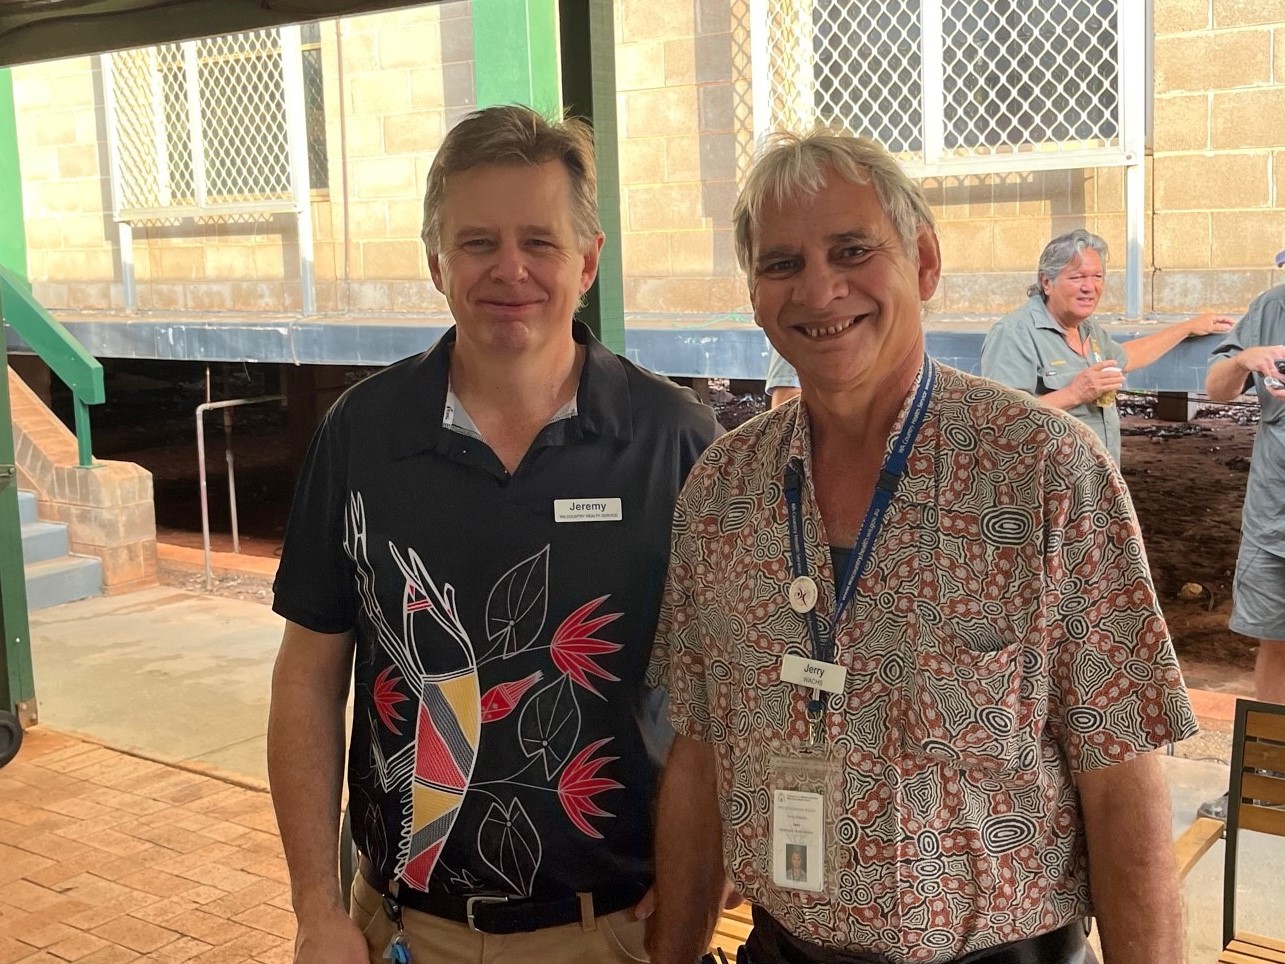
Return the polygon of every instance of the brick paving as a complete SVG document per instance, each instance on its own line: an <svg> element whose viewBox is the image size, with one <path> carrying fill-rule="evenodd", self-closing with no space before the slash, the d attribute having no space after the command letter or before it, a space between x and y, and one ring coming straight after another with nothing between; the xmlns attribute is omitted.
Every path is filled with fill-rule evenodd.
<svg viewBox="0 0 1285 964"><path fill-rule="evenodd" d="M169 964L290 964L295 925L290 903L287 873L268 793L145 760L38 726L27 733L20 755L0 772L0 964L125 964L141 960Z"/></svg>

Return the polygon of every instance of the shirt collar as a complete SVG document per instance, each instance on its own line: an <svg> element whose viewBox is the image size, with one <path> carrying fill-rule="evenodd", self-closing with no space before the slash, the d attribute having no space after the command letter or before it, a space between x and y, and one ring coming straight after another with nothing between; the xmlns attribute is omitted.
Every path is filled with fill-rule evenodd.
<svg viewBox="0 0 1285 964"><path fill-rule="evenodd" d="M442 425L449 388L450 357L456 340L456 328L452 327L428 350L410 362L393 411L404 421L393 443L393 457L398 459L435 449L448 429ZM582 322L573 321L573 338L587 348L576 396L576 423L583 433L627 441L632 438L632 410L627 375L622 360L603 345Z"/></svg>
<svg viewBox="0 0 1285 964"><path fill-rule="evenodd" d="M786 466L793 459L800 459L805 467L805 472L810 475L812 469L810 421L803 401L801 397L789 403L795 406L788 432L784 456L778 468L777 477L782 477ZM908 415L915 394L927 371L927 365L937 365L925 355L925 360L902 402L895 420L884 446L884 462ZM929 414L937 410L940 393L940 367L938 367L938 387L929 403Z"/></svg>
<svg viewBox="0 0 1285 964"><path fill-rule="evenodd" d="M1041 295L1037 294L1030 297L1029 305L1032 322L1036 328L1050 330L1061 335L1065 335L1065 329L1057 320L1052 317Z"/></svg>

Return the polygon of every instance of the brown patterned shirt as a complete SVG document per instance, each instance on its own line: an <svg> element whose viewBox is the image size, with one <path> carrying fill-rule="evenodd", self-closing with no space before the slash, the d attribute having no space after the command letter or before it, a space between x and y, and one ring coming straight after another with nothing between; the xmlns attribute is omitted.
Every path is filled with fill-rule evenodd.
<svg viewBox="0 0 1285 964"><path fill-rule="evenodd" d="M846 692L826 702L825 729L843 764L832 799L825 800L830 856L823 892L806 894L772 885L769 760L808 741L807 690L779 679L782 653L812 654L806 623L786 602L791 573L783 471L792 457L804 464L803 523L809 569L819 584L818 616L824 624L833 612L835 577L811 481L810 431L805 406L794 402L758 418L715 443L693 471L678 503L667 588L648 680L668 687L677 732L715 745L726 870L743 892L799 936L832 947L884 954L896 962L944 962L975 950L1049 931L1091 913L1086 852L1073 774L1112 765L1195 733L1196 727L1168 632L1157 604L1135 515L1119 472L1085 427L1021 394L938 364L937 390L867 567L835 637L835 660L847 668Z"/></svg>

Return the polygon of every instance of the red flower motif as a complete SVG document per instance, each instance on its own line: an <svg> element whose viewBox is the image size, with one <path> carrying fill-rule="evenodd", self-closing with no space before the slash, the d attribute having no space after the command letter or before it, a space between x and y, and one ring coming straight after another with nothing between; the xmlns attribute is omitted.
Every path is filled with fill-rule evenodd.
<svg viewBox="0 0 1285 964"><path fill-rule="evenodd" d="M523 679L500 683L489 689L481 698L482 724L502 719L510 714L527 691L543 677L542 671L536 671Z"/></svg>
<svg viewBox="0 0 1285 964"><path fill-rule="evenodd" d="M583 748L567 765L560 777L557 793L563 809L574 825L584 834L601 840L602 836L585 818L586 814L596 816L615 817L593 802L592 797L599 793L614 789L623 789L623 785L613 779L597 777L596 773L605 765L619 758L613 757L602 757L595 760L588 759L613 738L605 738Z"/></svg>
<svg viewBox="0 0 1285 964"><path fill-rule="evenodd" d="M624 613L610 613L589 619L589 614L610 597L604 595L585 604L566 617L553 635L550 650L554 664L562 673L600 698L604 698L589 680L588 673L609 681L620 681L618 677L606 671L593 661L592 657L621 650L621 645L594 638L594 633L619 618Z"/></svg>
<svg viewBox="0 0 1285 964"><path fill-rule="evenodd" d="M409 698L397 690L400 679L389 677L395 667L389 666L377 677L373 690L373 697L376 710L382 723L395 735L402 736L401 732L394 724L394 720L404 722L405 718L396 712L396 706Z"/></svg>

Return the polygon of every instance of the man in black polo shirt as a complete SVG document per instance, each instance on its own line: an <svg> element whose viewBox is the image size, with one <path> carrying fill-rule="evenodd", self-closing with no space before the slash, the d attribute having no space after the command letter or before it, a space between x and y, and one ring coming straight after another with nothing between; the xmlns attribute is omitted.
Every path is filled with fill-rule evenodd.
<svg viewBox="0 0 1285 964"><path fill-rule="evenodd" d="M672 504L689 468L718 431L712 412L689 393L609 352L571 316L596 274L600 247L591 135L577 122L552 124L525 108L501 107L474 113L447 136L432 165L425 199L424 236L434 282L446 297L457 325L430 350L370 377L341 396L316 433L299 483L275 588L275 610L288 621L273 681L268 763L299 924L295 961L353 964L364 960L576 962L643 959L643 924L631 910L652 883L650 805L657 770L646 745L655 696L642 687L665 573ZM335 866L345 697L351 672L356 686L348 762L349 806L361 861L350 920L342 910Z"/></svg>

